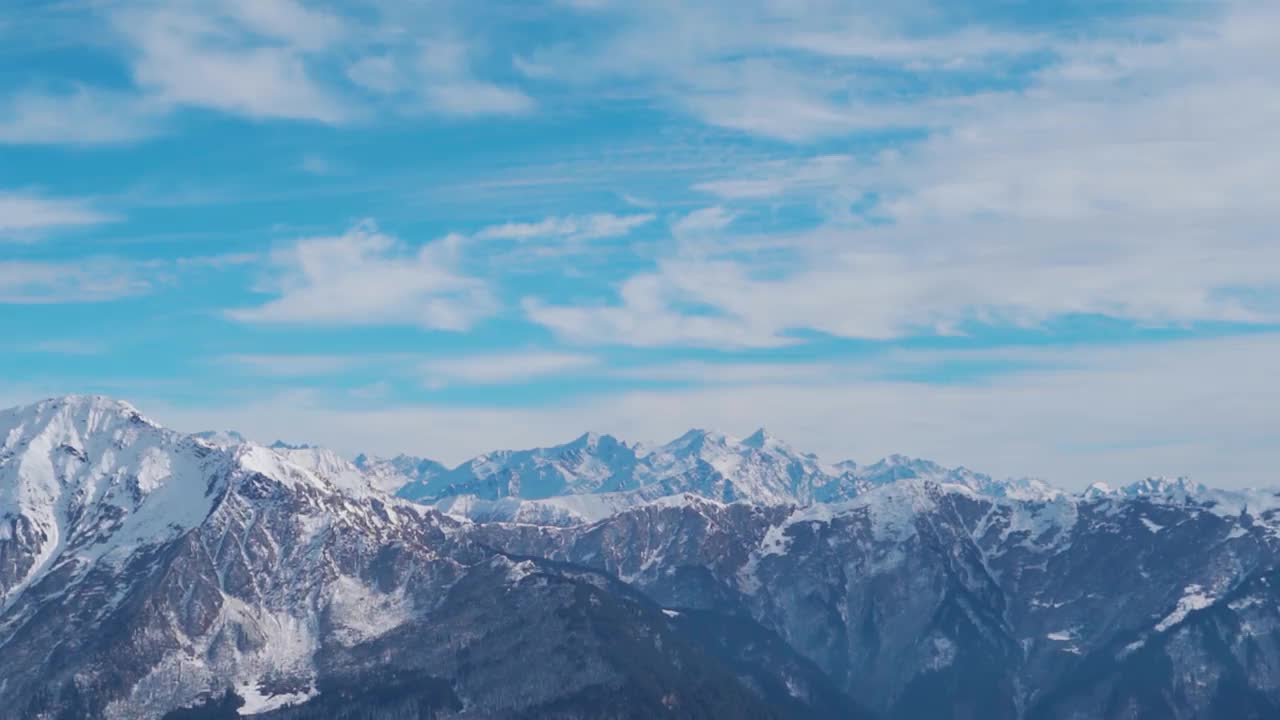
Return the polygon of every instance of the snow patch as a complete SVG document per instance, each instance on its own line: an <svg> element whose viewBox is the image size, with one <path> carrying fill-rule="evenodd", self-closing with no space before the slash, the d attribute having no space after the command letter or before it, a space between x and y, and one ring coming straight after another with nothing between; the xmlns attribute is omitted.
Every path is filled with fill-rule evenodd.
<svg viewBox="0 0 1280 720"><path fill-rule="evenodd" d="M379 637L411 620L413 616L412 600L406 596L403 587L392 593L383 593L365 585L355 578L340 575L332 585L329 609L331 620L335 625L335 639L349 647Z"/></svg>
<svg viewBox="0 0 1280 720"><path fill-rule="evenodd" d="M1216 599L1210 595L1199 585L1193 584L1184 587L1184 595L1180 598L1174 611L1158 623L1154 628L1159 632L1164 632L1185 619L1189 613L1211 606Z"/></svg>
<svg viewBox="0 0 1280 720"><path fill-rule="evenodd" d="M249 716L263 713L290 705L301 704L317 696L318 692L313 686L304 691L271 695L263 694L259 682L244 680L235 689L237 694L244 700L244 704L237 710L237 714L243 716Z"/></svg>
<svg viewBox="0 0 1280 720"><path fill-rule="evenodd" d="M956 644L950 639L940 635L933 635L930 640L930 655L926 665L933 670L939 670L949 666L953 663L957 654Z"/></svg>

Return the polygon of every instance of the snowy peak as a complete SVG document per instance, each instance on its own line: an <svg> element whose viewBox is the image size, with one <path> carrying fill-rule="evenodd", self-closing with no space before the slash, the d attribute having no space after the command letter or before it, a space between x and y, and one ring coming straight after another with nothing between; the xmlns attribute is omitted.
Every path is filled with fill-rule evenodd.
<svg viewBox="0 0 1280 720"><path fill-rule="evenodd" d="M695 428L688 431L679 437L654 451L677 455L700 454L709 448L723 449L737 443L727 435L713 431Z"/></svg>
<svg viewBox="0 0 1280 720"><path fill-rule="evenodd" d="M391 458L384 458L360 454L355 459L353 464L368 477L373 486L386 493L394 494L411 485L422 486L449 471L447 467L434 460L402 454Z"/></svg>
<svg viewBox="0 0 1280 720"><path fill-rule="evenodd" d="M209 439L168 430L147 419L130 404L99 396L68 396L0 412L0 559L0 598L12 598L53 571L69 582L103 563L122 564L138 549L167 542L203 524L223 501L265 478L311 499L328 498L336 502L371 497L375 491L363 472L330 450L311 447L269 448L247 442L224 446Z"/></svg>
<svg viewBox="0 0 1280 720"><path fill-rule="evenodd" d="M799 453L761 428L742 441L722 433L696 429L663 446L656 448L642 458L643 485L663 487L669 493L687 492L726 502L742 500L763 503L810 503L814 498L814 485L826 485L830 479L814 457Z"/></svg>
<svg viewBox="0 0 1280 720"><path fill-rule="evenodd" d="M71 395L63 397L47 399L29 406L13 408L0 412L0 431L4 432L5 440L3 448L7 450L25 434L31 438L44 431L59 433L64 439L71 440L124 425L135 425L159 428L154 422L144 416L129 403L98 395Z"/></svg>
<svg viewBox="0 0 1280 720"><path fill-rule="evenodd" d="M294 487L304 486L326 493L337 493L353 498L363 498L379 491L372 478L351 462L329 449L313 446L276 444L266 447L250 443L233 448L233 454L239 466L264 475Z"/></svg>
<svg viewBox="0 0 1280 720"><path fill-rule="evenodd" d="M761 427L750 435L743 439L742 444L746 446L761 449L778 441L774 437L767 432L765 428Z"/></svg>
<svg viewBox="0 0 1280 720"><path fill-rule="evenodd" d="M144 495L164 480L163 462L158 458L158 450L176 443L177 435L161 429L129 404L100 396L68 396L8 410L0 414L0 513L32 512L44 513L69 495L93 494L102 475L112 473L133 453L154 461L134 478L135 494ZM107 458L102 466L95 464L104 454Z"/></svg>
<svg viewBox="0 0 1280 720"><path fill-rule="evenodd" d="M1163 477L1152 477L1126 485L1119 489L1118 493L1127 497L1150 496L1166 497L1172 499L1181 499L1192 498L1204 494L1207 490L1207 486L1192 481L1186 477L1169 478Z"/></svg>
<svg viewBox="0 0 1280 720"><path fill-rule="evenodd" d="M551 450L562 449L575 449L593 451L611 452L621 447L629 447L612 435L587 432L570 442L557 448L551 448Z"/></svg>
<svg viewBox="0 0 1280 720"><path fill-rule="evenodd" d="M159 427L127 403L99 396L69 396L0 412L0 555L10 559L0 570L0 589L8 598L56 568L65 573L101 557L124 558L136 547L162 541L199 524L207 516L229 460L228 456L193 438Z"/></svg>
<svg viewBox="0 0 1280 720"><path fill-rule="evenodd" d="M823 465L815 455L800 452L762 428L741 439L716 431L696 427L663 445L647 448L622 442L612 436L586 433L563 445L515 451L503 450L478 456L452 470L442 471L434 465L417 477L405 480L411 473L404 469L387 473L398 481L385 483L405 499L432 502L460 496L473 496L479 501L491 502L507 498L529 500L602 493L637 493L636 503L670 495L690 493L723 502L747 501L764 504L806 504L848 500L875 487L909 479L961 486L975 492L1000 497L1047 500L1063 494L1040 481L1029 479L996 480L964 468L946 468L934 462L895 454L865 467L848 460L833 466ZM366 459L361 466L367 472L377 464Z"/></svg>
<svg viewBox="0 0 1280 720"><path fill-rule="evenodd" d="M930 481L946 485L958 485L980 494L996 497L1030 500L1050 500L1065 494L1044 481L1033 478L1013 478L997 480L986 474L975 472L964 467L948 468L933 461L893 454L871 465L859 468L854 465L848 472L862 490L904 480L916 479Z"/></svg>
<svg viewBox="0 0 1280 720"><path fill-rule="evenodd" d="M487 501L507 497L540 499L564 495L620 491L635 488L636 449L611 436L587 433L566 444L517 451L505 450L478 456L451 470L403 486L397 494L412 500L431 500L457 495L474 495Z"/></svg>
<svg viewBox="0 0 1280 720"><path fill-rule="evenodd" d="M245 436L238 432L233 430L211 430L193 433L193 437L204 441L216 447L225 448L250 442Z"/></svg>
<svg viewBox="0 0 1280 720"><path fill-rule="evenodd" d="M1116 488L1101 482L1091 484L1081 495L1086 500L1144 498L1148 500L1181 503L1204 500L1226 493L1233 494L1253 491L1225 491L1213 490L1202 484L1193 481L1185 477L1170 478L1166 477L1151 477Z"/></svg>

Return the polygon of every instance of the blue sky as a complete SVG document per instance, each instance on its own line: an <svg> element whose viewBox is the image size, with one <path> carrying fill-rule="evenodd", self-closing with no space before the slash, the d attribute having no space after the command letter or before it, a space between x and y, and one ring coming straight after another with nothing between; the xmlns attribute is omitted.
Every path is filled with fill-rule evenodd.
<svg viewBox="0 0 1280 720"><path fill-rule="evenodd" d="M7 405L72 391L115 394L180 429L239 428L256 437L325 443L345 452L410 452L457 462L481 450L559 442L590 428L652 443L699 425L744 434L759 426L832 460L905 452L1002 474L1037 475L1071 486L1175 473L1222 485L1274 483L1280 450L1280 238L1275 188L1280 156L1280 9L1275 2L803 2L620 3L607 0L472 3L74 0L7 3L0 12L0 401Z"/></svg>

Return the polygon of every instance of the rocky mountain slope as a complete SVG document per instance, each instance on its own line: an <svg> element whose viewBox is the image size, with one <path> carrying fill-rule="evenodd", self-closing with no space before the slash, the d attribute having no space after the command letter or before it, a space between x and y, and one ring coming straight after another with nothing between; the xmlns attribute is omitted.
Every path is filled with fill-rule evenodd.
<svg viewBox="0 0 1280 720"><path fill-rule="evenodd" d="M1270 492L1213 490L1187 481L1150 480L1119 489L1096 486L1078 495L896 456L869 466L826 466L762 432L741 440L699 430L653 450L590 434L560 448L492 454L450 471L406 457L352 463L322 448L254 445L230 434L189 436L161 428L127 404L100 397L66 397L0 413L0 718L405 718L720 718L1262 718L1280 715L1280 499ZM433 506L388 494L414 486Z"/></svg>

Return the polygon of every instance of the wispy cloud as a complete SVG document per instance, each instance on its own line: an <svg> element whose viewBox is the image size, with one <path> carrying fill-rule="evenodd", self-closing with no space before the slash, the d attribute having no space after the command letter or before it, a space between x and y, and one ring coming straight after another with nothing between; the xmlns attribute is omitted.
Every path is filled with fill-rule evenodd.
<svg viewBox="0 0 1280 720"><path fill-rule="evenodd" d="M217 270L242 266L261 261L264 258L262 254L255 252L244 252L242 253L229 253L220 255L194 256L178 258L173 262L178 269L208 269Z"/></svg>
<svg viewBox="0 0 1280 720"><path fill-rule="evenodd" d="M346 75L353 82L374 94L408 103L405 109L449 116L522 115L531 112L536 106L534 99L516 86L501 84L483 79L476 74L469 45L462 40L441 34L438 28L432 28L435 34L417 42L396 44L391 52L379 49L352 62L346 67Z"/></svg>
<svg viewBox="0 0 1280 720"><path fill-rule="evenodd" d="M152 290L152 282L138 265L109 259L86 259L72 262L0 262L0 304L51 304L106 301L143 294Z"/></svg>
<svg viewBox="0 0 1280 720"><path fill-rule="evenodd" d="M252 117L339 122L356 114L333 87L320 79L315 64L344 34L345 21L290 0L155 3L128 0L96 8L84 28L93 27L95 50L117 57L127 67L132 84L105 86L88 84L81 79L51 87L35 86L15 91L7 101L0 101L0 144L109 144L141 140L166 129L173 111L188 106Z"/></svg>
<svg viewBox="0 0 1280 720"><path fill-rule="evenodd" d="M522 91L476 78L471 70L467 45L454 40L435 39L423 49L418 63L425 80L426 99L432 110L457 115L508 114L523 114L533 109L535 101Z"/></svg>
<svg viewBox="0 0 1280 720"><path fill-rule="evenodd" d="M618 215L606 213L578 216L549 217L537 222L508 223L486 227L475 233L474 237L483 240L498 239L522 241L535 239L560 238L572 241L608 238L626 235L635 229L652 221L655 216L649 213L626 215Z"/></svg>
<svg viewBox="0 0 1280 720"><path fill-rule="evenodd" d="M737 214L720 206L712 206L694 211L685 215L672 224L672 231L677 235L685 235L723 230L733 221Z"/></svg>
<svg viewBox="0 0 1280 720"><path fill-rule="evenodd" d="M78 356L92 356L101 355L107 352L107 346L103 343L92 341L68 339L58 339L54 340L47 340L19 345L15 349L21 352L55 355Z"/></svg>
<svg viewBox="0 0 1280 720"><path fill-rule="evenodd" d="M73 226L95 225L117 220L117 216L96 209L84 200L45 197L37 194L0 191L0 240L28 237L34 232L50 228Z"/></svg>
<svg viewBox="0 0 1280 720"><path fill-rule="evenodd" d="M530 350L508 352L437 359L422 364L421 368L425 375L428 387L442 387L455 384L474 385L504 384L566 374L592 368L600 364L597 357L585 354Z"/></svg>
<svg viewBox="0 0 1280 720"><path fill-rule="evenodd" d="M622 379L661 383L681 383L701 386L779 384L802 384L833 380L849 374L849 368L825 362L753 362L731 361L714 362L698 361L683 361L669 363L618 368L609 374Z"/></svg>
<svg viewBox="0 0 1280 720"><path fill-rule="evenodd" d="M800 205L845 202L867 197L864 223L833 222L802 233L790 228L773 239L787 261L780 265L777 253L748 253L742 237L730 234L671 247L654 268L634 275L619 286L616 298L560 306L526 299L528 316L569 340L639 345L770 346L794 342L794 330L870 339L955 333L975 324L1034 326L1065 315L1101 315L1160 326L1204 322L1279 323L1280 246L1270 240L1277 217L1267 178L1280 173L1280 160L1256 150L1280 143L1280 77L1267 60L1280 36L1271 11L1243 5L1218 18L1173 26L1157 39L1139 44L1114 38L1061 46L1061 60L1038 71L1025 91L979 94L926 141L863 159L829 156L765 165L753 172L697 186L733 204L768 198ZM1249 108L1248 112L1222 113L1222 107Z"/></svg>
<svg viewBox="0 0 1280 720"><path fill-rule="evenodd" d="M367 363L369 359L358 356L286 354L230 354L218 357L220 362L248 370L256 374L277 377L305 377L333 375Z"/></svg>
<svg viewBox="0 0 1280 720"><path fill-rule="evenodd" d="M624 82L629 89L715 126L799 144L876 128L933 127L945 122L934 104L893 90L888 78L913 77L940 87L950 76L991 66L1007 70L1013 61L1054 49L1060 40L1044 34L997 30L974 25L958 28L919 22L924 6L870 8L862 3L791 4L752 0L745 2L707 2L696 5L634 4L601 8L612 21L611 31L591 43L555 45L521 58L547 75L602 89Z"/></svg>
<svg viewBox="0 0 1280 720"><path fill-rule="evenodd" d="M210 13L207 7L177 5L160 8L128 8L116 16L117 27L132 44L132 69L135 82L156 103L194 106L253 116L337 122L351 117L351 109L315 78L306 61L306 53L328 44L340 31L340 21L302 8L295 3L282 0L269 3L229 2L225 14Z"/></svg>
<svg viewBox="0 0 1280 720"><path fill-rule="evenodd" d="M463 330L496 311L496 303L484 282L459 274L448 239L429 243L415 249L379 231L367 220L340 236L303 239L272 254L263 289L278 297L259 306L229 310L228 315L244 322L325 325L414 325L428 329Z"/></svg>
<svg viewBox="0 0 1280 720"><path fill-rule="evenodd" d="M7 100L0 100L0 144L62 144L83 145L130 142L151 135L160 124L160 108L149 101L121 91L107 91L85 87L79 87L69 92L56 93L31 90L19 93Z"/></svg>

